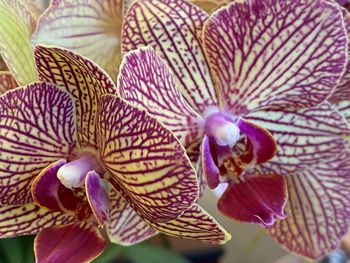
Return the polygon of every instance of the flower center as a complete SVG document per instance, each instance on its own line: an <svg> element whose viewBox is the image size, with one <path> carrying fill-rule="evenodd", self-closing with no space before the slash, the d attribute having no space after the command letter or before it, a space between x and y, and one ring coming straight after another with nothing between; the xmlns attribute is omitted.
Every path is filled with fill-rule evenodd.
<svg viewBox="0 0 350 263"><path fill-rule="evenodd" d="M220 112L216 112L209 115L206 119L205 128L205 132L208 137L212 137L218 145L222 146L226 146L233 147L240 138L240 130L233 119L231 117Z"/></svg>
<svg viewBox="0 0 350 263"><path fill-rule="evenodd" d="M84 184L85 179L89 171L95 171L99 173L103 171L97 160L96 156L90 153L83 153L79 159L71 161L60 168L57 173L57 177L64 186L70 189L82 187Z"/></svg>

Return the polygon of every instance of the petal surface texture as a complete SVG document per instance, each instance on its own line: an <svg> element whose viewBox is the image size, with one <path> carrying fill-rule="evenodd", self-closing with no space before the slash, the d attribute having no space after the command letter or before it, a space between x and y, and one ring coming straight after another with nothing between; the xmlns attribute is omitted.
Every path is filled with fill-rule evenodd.
<svg viewBox="0 0 350 263"><path fill-rule="evenodd" d="M72 157L77 144L75 129L75 109L73 101L69 95L64 91L53 85L39 82L20 88L9 91L0 97L0 199L0 205L17 205L31 202L30 186L33 180L40 172L43 168L59 159Z"/></svg>
<svg viewBox="0 0 350 263"><path fill-rule="evenodd" d="M1 0L0 3L0 50L1 55L18 83L21 85L26 85L37 80L33 52L30 41L30 38L35 28L36 22L35 18L27 7L22 1L12 0Z"/></svg>
<svg viewBox="0 0 350 263"><path fill-rule="evenodd" d="M277 242L293 252L311 258L316 259L328 254L334 249L338 247L341 239L348 229L350 221L350 204L348 201L350 194L350 157L349 152L332 161L314 166L307 170L302 171L287 177L288 183L289 200L286 206L287 219L279 221L268 231Z"/></svg>
<svg viewBox="0 0 350 263"><path fill-rule="evenodd" d="M68 263L89 262L100 255L103 251L106 245L105 241L97 227L86 224L76 223L76 224L61 226L57 226L46 229L40 232L35 239L34 246L36 261L42 263L46 263L63 262Z"/></svg>
<svg viewBox="0 0 350 263"><path fill-rule="evenodd" d="M201 160L200 164L202 169L202 172L200 169L198 173L201 176L203 170L203 172L206 182L210 189L214 189L215 188L219 185L220 181L219 177L220 173L219 169L213 159L213 158L210 147L210 141L208 137L204 135L203 141L201 147Z"/></svg>
<svg viewBox="0 0 350 263"><path fill-rule="evenodd" d="M287 199L287 187L285 177L278 175L263 175L259 176L249 176L245 177L243 182L237 183L231 183L218 201L218 209L225 215L235 220L262 225L262 226L267 227L272 226L275 222L277 218L285 218L284 209Z"/></svg>
<svg viewBox="0 0 350 263"><path fill-rule="evenodd" d="M86 192L90 206L99 224L102 225L107 222L109 211L109 201L108 192L106 188L105 184L103 180L95 171L90 171L85 179L85 184Z"/></svg>
<svg viewBox="0 0 350 263"><path fill-rule="evenodd" d="M211 66L212 72L218 83L221 90L225 108L231 109L236 115L258 107L271 106L299 108L314 106L325 100L332 91L342 74L346 59L346 48L347 42L340 9L335 5L322 0L309 1L305 0L288 1L280 0L266 0L260 1L249 0L245 1L237 1L215 13L206 24L204 35L204 45Z"/></svg>
<svg viewBox="0 0 350 263"><path fill-rule="evenodd" d="M155 229L144 221L134 210L127 201L127 200L122 197L122 195L113 189L111 188L109 198L111 207L109 216L108 229L107 231L110 241L114 243L126 246L127 245L131 245L139 243L147 239L152 237L158 233Z"/></svg>
<svg viewBox="0 0 350 263"><path fill-rule="evenodd" d="M178 217L186 209L196 201L199 192L196 174L187 156L183 147L170 131L145 112L131 106L117 96L105 95L102 100L100 105L98 125L99 133L99 143L100 159L104 166L111 175L111 182L116 190L120 190L140 216L156 222L168 221Z"/></svg>
<svg viewBox="0 0 350 263"><path fill-rule="evenodd" d="M29 203L24 205L18 206L4 206L0 207L0 237L2 238L13 237L23 235L33 235L46 228L57 225L62 225L72 223L76 221L74 217L58 212L52 212L33 203Z"/></svg>
<svg viewBox="0 0 350 263"><path fill-rule="evenodd" d="M300 170L307 169L311 166L316 165L336 156L347 148L347 143L345 139L349 134L349 129L343 117L337 112L332 109L331 105L324 103L317 107L308 109L301 109L296 111L290 110L263 110L254 112L247 115L246 118L256 124L269 130L276 141L278 146L276 156L268 162L260 165L258 168L262 168L273 169L276 173L284 175ZM263 173L269 173L272 171L264 170Z"/></svg>
<svg viewBox="0 0 350 263"><path fill-rule="evenodd" d="M123 8L123 0L80 0L76 1L70 0L54 0L50 6L40 19L36 30L31 41L35 44L43 44L63 47L83 55L91 59L108 72L113 79L116 78L119 65L121 58L121 49L120 45L121 27L123 16L122 10Z"/></svg>
<svg viewBox="0 0 350 263"><path fill-rule="evenodd" d="M174 220L169 222L159 223L150 223L154 228L163 233L169 235L183 238L196 240L211 244L223 244L231 239L231 235L224 229L220 226L216 220L198 205L195 204L188 209L178 218Z"/></svg>
<svg viewBox="0 0 350 263"><path fill-rule="evenodd" d="M7 91L12 89L18 86L18 85L12 74L13 73L11 73L7 71L0 71L0 95L6 92Z"/></svg>
<svg viewBox="0 0 350 263"><path fill-rule="evenodd" d="M152 115L168 127L183 144L186 148L195 140L202 136L203 132L199 124L200 116L192 110L192 109L186 102L177 88L173 75L170 69L161 58L157 56L154 50L150 48L142 48L137 51L128 53L125 57L120 72L118 83L118 90L121 96L131 103L144 108Z"/></svg>
<svg viewBox="0 0 350 263"><path fill-rule="evenodd" d="M40 80L53 83L63 88L74 97L76 106L77 122L77 128L78 138L82 146L96 146L96 113L100 98L104 94L116 94L116 88L113 82L104 71L91 61L79 55L64 49L58 48L49 48L42 46L38 46L35 50L35 56L37 68Z"/></svg>
<svg viewBox="0 0 350 263"><path fill-rule="evenodd" d="M332 95L328 100L333 103L336 103L345 100L349 101L350 99L350 60L348 59L346 66L345 71L341 79L334 90ZM347 34L348 40L348 58L350 55L350 13L347 11L343 10L344 23Z"/></svg>
<svg viewBox="0 0 350 263"><path fill-rule="evenodd" d="M164 59L174 74L177 86L187 102L193 109L199 113L203 113L207 107L215 106L218 104L217 97L202 46L201 36L204 23L208 16L204 11L186 1L178 0L142 0L134 3L129 9L124 21L122 39L122 50L126 52L145 46L151 46L160 57Z"/></svg>

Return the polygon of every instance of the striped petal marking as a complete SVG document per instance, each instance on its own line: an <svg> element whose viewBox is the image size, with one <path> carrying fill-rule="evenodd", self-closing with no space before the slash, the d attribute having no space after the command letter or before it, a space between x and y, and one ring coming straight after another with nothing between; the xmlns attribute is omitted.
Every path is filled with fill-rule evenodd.
<svg viewBox="0 0 350 263"><path fill-rule="evenodd" d="M191 239L201 241L205 243L214 244L224 244L231 239L231 235L224 229L221 226L217 221L197 204L194 204L189 208L178 218L174 220L167 222L159 223L153 222L149 222L154 228L163 233L169 235L186 239Z"/></svg>
<svg viewBox="0 0 350 263"><path fill-rule="evenodd" d="M113 82L104 71L91 61L79 55L67 50L59 48L50 48L42 46L37 46L35 50L35 56L37 68L40 80L53 83L63 88L73 96L76 104L77 126L78 139L82 146L96 146L96 115L100 97L104 94L116 94L116 88Z"/></svg>
<svg viewBox="0 0 350 263"><path fill-rule="evenodd" d="M331 96L331 97L327 99L332 103L336 103L345 100L350 100L350 88L349 90L350 84L350 60L348 60L345 69L345 71L342 77L338 83ZM350 13L347 11L343 9L342 11L343 15L343 19L347 35L348 43L348 58L350 55Z"/></svg>
<svg viewBox="0 0 350 263"><path fill-rule="evenodd" d="M349 126L350 124L350 99L348 100L344 100L334 103L333 105L335 109L336 110L344 117L348 124Z"/></svg>
<svg viewBox="0 0 350 263"><path fill-rule="evenodd" d="M120 95L128 101L147 110L152 115L168 127L186 148L194 141L202 136L203 130L200 126L201 117L188 105L177 88L173 75L170 69L156 53L152 48L140 48L139 50L127 53L120 70L120 74L118 80L118 90Z"/></svg>
<svg viewBox="0 0 350 263"><path fill-rule="evenodd" d="M242 179L235 183L231 181L223 194L218 201L218 208L220 212L232 219L244 222L259 224L265 227L269 227L273 225L277 219L285 219L286 217L284 210L288 194L286 181L284 177L279 175L262 175L258 176L254 175L246 176Z"/></svg>
<svg viewBox="0 0 350 263"><path fill-rule="evenodd" d="M60 160L55 162L44 169L41 172L35 179L32 185L32 195L35 202L39 205L51 211L56 211L63 212L68 215L75 217L78 221L86 221L90 219L92 215L92 212L90 207L89 202L80 196L78 190L74 191L67 188L61 183L57 176L58 170L68 162L65 160Z"/></svg>
<svg viewBox="0 0 350 263"><path fill-rule="evenodd" d="M60 212L53 212L47 209L39 207L37 204L31 203L26 204L18 206L0 206L0 237L2 238L13 237L23 235L33 235L46 228L57 225L61 225L73 223L77 220L75 218Z"/></svg>
<svg viewBox="0 0 350 263"><path fill-rule="evenodd" d="M109 234L112 238L111 241L120 244L129 245L134 244L152 236L158 233L158 231L164 234L187 239L191 239L213 244L222 244L227 242L231 237L212 217L199 206L195 204L188 209L177 219L167 222L161 223L157 223L146 220L147 224L139 217L137 215L127 202L118 192L114 191L111 196L111 201L114 213L114 215L110 217L110 230Z"/></svg>
<svg viewBox="0 0 350 263"><path fill-rule="evenodd" d="M26 85L37 80L33 52L30 41L31 34L34 30L36 23L35 18L27 7L22 1L14 0L0 0L0 51L2 57L18 83L21 85Z"/></svg>
<svg viewBox="0 0 350 263"><path fill-rule="evenodd" d="M271 106L299 108L314 106L323 101L332 91L342 74L346 58L346 52L347 38L340 9L335 5L322 0L309 1L305 0L288 1L280 0L265 0L261 1L248 0L244 1L237 1L215 13L206 24L204 34L204 44L207 56L210 62L211 68L221 90L225 108L230 109L237 115L259 107Z"/></svg>
<svg viewBox="0 0 350 263"><path fill-rule="evenodd" d="M54 0L44 14L40 18L36 31L33 35L32 40L33 44L43 44L63 47L83 55L91 59L104 69L113 79L116 78L121 58L121 32L123 16L123 0Z"/></svg>
<svg viewBox="0 0 350 263"><path fill-rule="evenodd" d="M316 259L320 258L339 246L342 236L346 234L350 223L350 205L349 201L350 191L350 154L346 152L334 160L312 166L308 169L293 174L287 178L289 197L286 207L287 219L279 221L269 230L270 235L280 244L284 246L291 251L309 258Z"/></svg>
<svg viewBox="0 0 350 263"><path fill-rule="evenodd" d="M122 48L124 52L132 51L140 47L151 46L162 59L168 64L174 75L178 87L184 98L191 107L197 112L201 114L205 111L207 107L217 106L218 102L216 93L202 46L202 42L201 38L203 25L208 16L204 11L186 1L178 0L142 0L134 3L129 9L124 21L122 37Z"/></svg>
<svg viewBox="0 0 350 263"><path fill-rule="evenodd" d="M127 246L139 243L147 239L152 237L158 233L153 227L148 224L142 219L138 215L129 204L126 199L124 199L120 193L113 189L111 189L109 194L110 206L110 210L108 224L107 233L111 242L122 245Z"/></svg>
<svg viewBox="0 0 350 263"><path fill-rule="evenodd" d="M24 87L19 88L9 91L0 97L0 205L18 205L27 203L32 201L30 190L31 183L41 170L50 164L60 159L73 157L77 143L75 129L75 108L72 100L69 94L54 85L40 82Z"/></svg>
<svg viewBox="0 0 350 263"><path fill-rule="evenodd" d="M7 71L0 71L0 95L4 93L9 90L13 89L18 86L18 85L16 81L11 73Z"/></svg>
<svg viewBox="0 0 350 263"><path fill-rule="evenodd" d="M95 226L83 223L74 223L76 224L56 226L43 230L36 236L34 243L34 249L36 258L36 262L48 263L55 262L75 263L78 262L90 262L101 254L106 246L106 242L103 237L98 228Z"/></svg>
<svg viewBox="0 0 350 263"><path fill-rule="evenodd" d="M107 222L109 213L109 198L107 189L103 179L99 175L99 174L94 171L89 171L85 179L85 189L88 201L90 205L92 211L98 223L103 226Z"/></svg>
<svg viewBox="0 0 350 263"><path fill-rule="evenodd" d="M329 104L325 103L315 108L296 110L262 110L251 113L244 117L254 123L270 131L277 143L277 152L274 158L268 162L260 165L263 169L263 173L270 173L270 169L280 174L285 175L299 170L308 169L309 167L325 161L336 156L346 148L346 143L345 139L349 134L349 129L344 119L340 114L333 110Z"/></svg>
<svg viewBox="0 0 350 263"><path fill-rule="evenodd" d="M209 14L211 14L221 7L227 5L236 0L191 0L191 2L205 11Z"/></svg>
<svg viewBox="0 0 350 263"><path fill-rule="evenodd" d="M123 195L140 216L151 221L160 222L168 221L178 217L186 209L196 201L199 189L195 172L182 146L170 131L145 112L131 106L117 96L105 95L101 101L98 116L99 153L101 161L106 169L111 175L110 179L116 190L121 191Z"/></svg>

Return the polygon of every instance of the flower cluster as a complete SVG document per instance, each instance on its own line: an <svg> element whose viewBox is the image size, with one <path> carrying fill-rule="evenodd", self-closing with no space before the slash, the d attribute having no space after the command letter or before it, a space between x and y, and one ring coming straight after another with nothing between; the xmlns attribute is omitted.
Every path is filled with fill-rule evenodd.
<svg viewBox="0 0 350 263"><path fill-rule="evenodd" d="M338 246L341 238L350 226L350 154L348 150L350 113L350 41L350 13L331 0L260 0L228 1L200 0L129 0L54 0L45 12L30 1L0 0L0 48L3 60L0 64L0 186L0 238L37 233L34 246L37 262L84 262L97 258L106 245L105 235L112 242L123 245L133 245L160 233L216 244L226 243L231 237L197 202L206 187L219 191L218 210L230 219L261 225L280 244L291 251L309 258L320 258Z"/></svg>

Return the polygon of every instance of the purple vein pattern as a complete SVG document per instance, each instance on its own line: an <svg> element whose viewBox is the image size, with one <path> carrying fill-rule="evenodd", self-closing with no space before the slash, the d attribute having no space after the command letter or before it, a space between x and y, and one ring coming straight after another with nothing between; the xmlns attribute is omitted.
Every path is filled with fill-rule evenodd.
<svg viewBox="0 0 350 263"><path fill-rule="evenodd" d="M18 205L28 203L32 201L30 193L30 185L35 176L45 167L59 159L71 157L74 149L77 143L75 136L75 109L70 96L66 92L51 84L41 83L35 83L25 88L20 88L7 92L5 96L0 96L0 162L2 165L0 168L0 205Z"/></svg>

